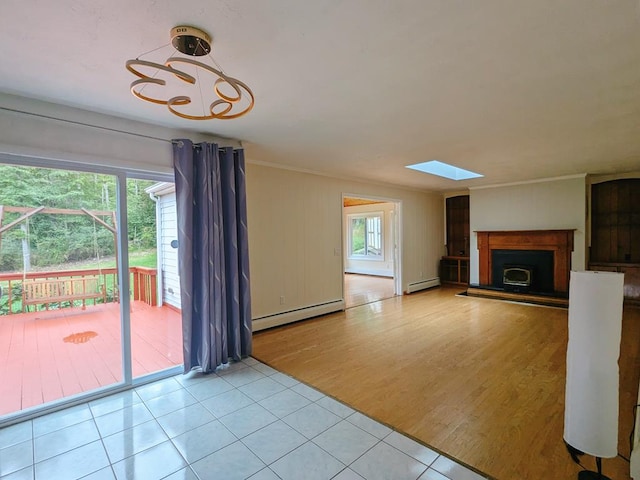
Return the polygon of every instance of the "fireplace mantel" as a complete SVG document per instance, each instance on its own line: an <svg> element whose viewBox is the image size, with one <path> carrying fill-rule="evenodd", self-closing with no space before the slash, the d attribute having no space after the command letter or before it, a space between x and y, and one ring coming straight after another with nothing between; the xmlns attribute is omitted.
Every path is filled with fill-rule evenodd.
<svg viewBox="0 0 640 480"><path fill-rule="evenodd" d="M569 290L569 276L571 268L571 252L573 251L574 229L569 230L531 230L509 231L476 231L479 254L479 283L483 286L492 286L492 250L544 250L553 251L554 257L554 289L556 293L567 294Z"/></svg>

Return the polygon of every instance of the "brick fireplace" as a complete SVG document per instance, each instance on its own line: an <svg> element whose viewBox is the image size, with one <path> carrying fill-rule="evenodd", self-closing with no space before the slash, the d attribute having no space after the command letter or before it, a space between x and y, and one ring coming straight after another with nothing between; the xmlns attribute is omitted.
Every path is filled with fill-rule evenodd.
<svg viewBox="0 0 640 480"><path fill-rule="evenodd" d="M569 290L569 278L571 267L571 254L573 250L574 230L538 230L516 231L477 231L477 244L479 252L479 280L480 286L496 288L502 288L502 280L496 277L500 274L493 264L500 255L504 256L504 252L513 257L516 264L531 262L531 258L552 256L552 264L541 268L545 273L547 278L540 282L544 285L542 293L566 296ZM522 253L522 260L517 260L518 253ZM540 251L540 255L535 254Z"/></svg>

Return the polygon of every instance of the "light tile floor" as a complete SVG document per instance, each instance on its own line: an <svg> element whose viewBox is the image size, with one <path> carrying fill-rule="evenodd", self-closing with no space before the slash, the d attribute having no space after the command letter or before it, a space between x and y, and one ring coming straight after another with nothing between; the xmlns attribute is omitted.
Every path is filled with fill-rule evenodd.
<svg viewBox="0 0 640 480"><path fill-rule="evenodd" d="M0 480L73 480L82 478L88 480L160 479L177 480L239 479L266 480L349 480L408 479L417 480L480 480L485 478L468 469L308 386L253 359L248 359L219 369L214 375L193 374L176 376L11 426L0 429Z"/></svg>

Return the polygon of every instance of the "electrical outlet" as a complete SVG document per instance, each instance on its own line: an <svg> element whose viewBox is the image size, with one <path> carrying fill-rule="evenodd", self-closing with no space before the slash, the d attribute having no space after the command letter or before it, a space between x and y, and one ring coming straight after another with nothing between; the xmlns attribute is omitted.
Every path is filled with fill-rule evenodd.
<svg viewBox="0 0 640 480"><path fill-rule="evenodd" d="M285 296L280 296L280 304L283 305L285 304Z"/></svg>

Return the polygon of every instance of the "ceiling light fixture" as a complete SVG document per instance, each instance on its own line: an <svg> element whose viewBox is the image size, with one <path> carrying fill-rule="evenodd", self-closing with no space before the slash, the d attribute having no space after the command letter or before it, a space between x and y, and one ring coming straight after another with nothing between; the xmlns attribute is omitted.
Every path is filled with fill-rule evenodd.
<svg viewBox="0 0 640 480"><path fill-rule="evenodd" d="M209 34L197 28L189 26L177 26L170 31L171 43L157 48L126 62L126 69L139 78L131 83L130 88L133 95L140 99L153 103L167 106L170 112L179 117L191 120L228 119L238 118L249 112L254 106L254 95L250 88L238 79L228 76L211 56L212 39ZM152 54L170 45L173 49L172 54L161 63L140 58ZM208 56L217 68L191 58ZM196 103L191 99L200 97L200 104Z"/></svg>

